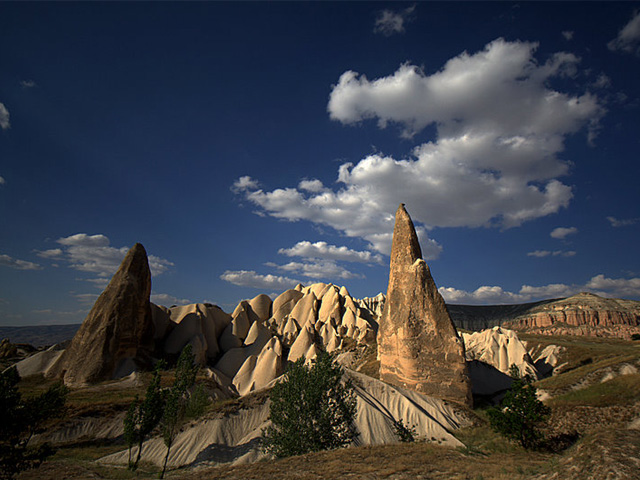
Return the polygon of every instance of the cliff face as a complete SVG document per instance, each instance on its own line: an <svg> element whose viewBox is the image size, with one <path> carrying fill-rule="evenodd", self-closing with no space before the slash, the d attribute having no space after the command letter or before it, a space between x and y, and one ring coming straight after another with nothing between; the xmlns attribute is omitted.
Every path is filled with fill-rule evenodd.
<svg viewBox="0 0 640 480"><path fill-rule="evenodd" d="M581 293L574 296L537 306L504 323L506 327L518 330L526 330L532 333L555 334L569 334L629 338L634 333L640 333L640 302L627 300L603 298L590 293Z"/></svg>

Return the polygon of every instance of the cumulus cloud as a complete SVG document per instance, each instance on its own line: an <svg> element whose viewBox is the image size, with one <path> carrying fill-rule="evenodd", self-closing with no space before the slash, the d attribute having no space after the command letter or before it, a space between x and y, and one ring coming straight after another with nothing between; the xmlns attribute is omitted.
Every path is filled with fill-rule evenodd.
<svg viewBox="0 0 640 480"><path fill-rule="evenodd" d="M608 216L607 219L610 222L611 226L616 228L634 225L640 221L640 218L620 219L618 219L612 216Z"/></svg>
<svg viewBox="0 0 640 480"><path fill-rule="evenodd" d="M585 128L595 132L598 120L605 113L600 101L594 94L572 95L554 90L548 85L552 78L575 75L580 60L566 51L557 53L541 64L535 58L536 44L498 39L487 45L482 51L472 54L465 52L448 61L440 71L428 75L416 66L404 64L393 74L371 81L353 71L346 71L332 90L328 105L330 117L347 125L376 118L381 129L392 123L401 126L403 135L408 138L429 125L436 125L436 139L416 146L407 158L399 159L378 153L367 156L356 164L346 163L338 168L338 188L319 191L289 187L263 191L251 177L243 177L236 182L246 199L259 207L261 213L292 221L305 220L332 227L351 237L364 238L376 251L389 253L395 211L399 203L405 203L422 237L425 257L435 259L442 248L426 234L433 227L468 227L493 226L508 228L555 212L568 205L573 195L570 187L558 179L569 172L570 162L559 157L567 136Z"/></svg>
<svg viewBox="0 0 640 480"><path fill-rule="evenodd" d="M3 266L18 270L41 270L43 267L38 264L31 262L14 258L8 255L4 254L0 254L0 266Z"/></svg>
<svg viewBox="0 0 640 480"><path fill-rule="evenodd" d="M152 294L150 298L151 302L155 303L157 305L162 305L166 306L175 305L185 305L193 303L190 299L182 299L166 293L162 293L160 294Z"/></svg>
<svg viewBox="0 0 640 480"><path fill-rule="evenodd" d="M36 251L38 256L42 258L53 259L59 258L62 257L63 253L62 249L58 248L54 248L56 249L50 249L42 251Z"/></svg>
<svg viewBox="0 0 640 480"><path fill-rule="evenodd" d="M303 180L299 183L298 187L300 190L304 190L309 192L316 193L323 191L325 188L323 184L320 180L315 179L311 180Z"/></svg>
<svg viewBox="0 0 640 480"><path fill-rule="evenodd" d="M279 254L285 255L291 257L296 257L320 259L362 263L373 263L382 264L383 260L382 256L368 251L359 251L351 249L345 246L335 246L322 241L312 243L308 241L301 241L290 248L283 248L278 251Z"/></svg>
<svg viewBox="0 0 640 480"><path fill-rule="evenodd" d="M110 246L110 241L108 237L102 234L90 235L79 233L58 239L57 243L65 248L47 250L38 254L47 258L53 258L54 253L58 254L57 250L63 250L54 258L61 258L68 262L70 267L79 271L97 274L101 278L106 279L114 274L117 270L130 247L122 247L118 248ZM148 255L149 265L153 276L160 275L169 269L174 264L165 259L152 255ZM104 282L96 280L96 286L102 286Z"/></svg>
<svg viewBox="0 0 640 480"><path fill-rule="evenodd" d="M256 180L249 176L242 176L235 181L230 189L235 193L240 193L249 190L257 189L259 184Z"/></svg>
<svg viewBox="0 0 640 480"><path fill-rule="evenodd" d="M574 31L562 31L562 36L566 39L564 40L570 41L573 39L574 35Z"/></svg>
<svg viewBox="0 0 640 480"><path fill-rule="evenodd" d="M527 255L528 256L540 258L551 256L571 257L576 255L576 251L566 251L558 250L554 251L542 250L535 250L537 251L528 252Z"/></svg>
<svg viewBox="0 0 640 480"><path fill-rule="evenodd" d="M0 185L2 185L6 184L6 180L1 176L0 177Z"/></svg>
<svg viewBox="0 0 640 480"><path fill-rule="evenodd" d="M636 11L631 19L619 32L616 38L612 40L608 43L608 48L612 51L621 51L629 53L640 53L640 11Z"/></svg>
<svg viewBox="0 0 640 480"><path fill-rule="evenodd" d="M605 277L602 273L593 277L584 284L574 284L570 285L559 283L537 286L523 285L518 292L509 292L498 286L483 286L473 291L460 290L452 287L440 287L439 290L444 299L449 303L460 304L500 304L519 303L551 298L561 298L571 296L581 292L586 291L606 297L621 298L640 298L640 278L622 278L614 279Z"/></svg>
<svg viewBox="0 0 640 480"><path fill-rule="evenodd" d="M32 88L36 86L36 82L32 80L21 80L20 83L21 87L26 88L24 89Z"/></svg>
<svg viewBox="0 0 640 480"><path fill-rule="evenodd" d="M310 279L331 281L333 279L343 279L362 278L362 275L356 274L340 266L336 262L329 260L320 260L309 262L290 262L284 265L268 264L283 271L303 276Z"/></svg>
<svg viewBox="0 0 640 480"><path fill-rule="evenodd" d="M9 112L3 103L0 102L0 128L4 130L10 128L10 116Z"/></svg>
<svg viewBox="0 0 640 480"><path fill-rule="evenodd" d="M277 290L285 290L295 287L300 281L286 277L273 275L269 274L265 275L259 274L252 270L251 271L243 270L233 271L227 270L219 277L223 280L238 286L248 287L266 290L272 289Z"/></svg>
<svg viewBox="0 0 640 480"><path fill-rule="evenodd" d="M567 236L575 234L579 231L576 227L556 227L550 234L551 237L557 239L565 239Z"/></svg>
<svg viewBox="0 0 640 480"><path fill-rule="evenodd" d="M412 20L412 17L416 7L415 4L405 9L398 11L394 11L386 9L381 11L376 18L374 26L373 32L382 34L387 37L396 34L400 34L405 32L405 24Z"/></svg>

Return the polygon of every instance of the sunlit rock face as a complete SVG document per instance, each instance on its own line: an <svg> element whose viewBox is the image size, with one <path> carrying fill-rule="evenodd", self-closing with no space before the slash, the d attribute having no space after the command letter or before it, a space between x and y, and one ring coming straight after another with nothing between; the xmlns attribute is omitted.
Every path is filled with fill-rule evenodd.
<svg viewBox="0 0 640 480"><path fill-rule="evenodd" d="M118 270L96 302L68 347L48 372L48 376L61 377L68 386L79 386L102 381L126 375L139 368L144 368L150 366L150 358L153 348L154 328L150 304L151 278L146 251L141 244L136 244L128 252Z"/></svg>
<svg viewBox="0 0 640 480"><path fill-rule="evenodd" d="M422 257L420 245L410 217L402 203L396 213L391 256L389 282L385 304L378 331L378 354L380 362L380 378L386 382L426 394L468 405L472 405L471 386L466 363L464 346L450 317L444 301L438 291L429 269Z"/></svg>

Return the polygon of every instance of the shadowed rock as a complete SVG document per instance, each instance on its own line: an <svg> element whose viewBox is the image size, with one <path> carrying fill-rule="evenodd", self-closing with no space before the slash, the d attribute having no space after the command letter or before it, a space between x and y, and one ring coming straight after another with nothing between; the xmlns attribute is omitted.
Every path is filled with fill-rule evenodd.
<svg viewBox="0 0 640 480"><path fill-rule="evenodd" d="M438 291L429 269L422 257L420 246L412 221L402 203L396 213L387 296L378 331L378 339L381 379L389 383L471 406L471 385L466 364L464 346L452 322L443 299Z"/></svg>
<svg viewBox="0 0 640 480"><path fill-rule="evenodd" d="M57 362L52 367L46 376L61 377L67 385L78 386L102 381L129 374L132 370L148 366L150 353L152 352L154 330L150 305L151 278L146 251L139 242L130 249L118 270L96 302L68 347Z"/></svg>

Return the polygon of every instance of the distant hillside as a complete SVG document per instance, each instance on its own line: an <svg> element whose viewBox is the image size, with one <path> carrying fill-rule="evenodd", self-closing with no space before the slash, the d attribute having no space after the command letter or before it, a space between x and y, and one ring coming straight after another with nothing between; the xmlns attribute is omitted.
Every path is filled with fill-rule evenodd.
<svg viewBox="0 0 640 480"><path fill-rule="evenodd" d="M600 336L628 338L634 333L640 333L640 301L604 298L590 293L581 293L567 298L551 299L528 303L507 305L447 305L452 319L457 328L474 331L478 331L500 325L518 330L524 330L534 333ZM37 347L50 345L71 339L81 324L69 324L67 325L54 325L11 327L0 327L0 339L9 338L12 343L27 343ZM359 300L359 307L370 310L372 318L376 319L381 315L385 296L381 294L376 297Z"/></svg>
<svg viewBox="0 0 640 480"><path fill-rule="evenodd" d="M531 303L504 305L462 305L448 304L447 306L451 317L457 328L468 330L477 331L497 326L527 314L536 308L545 306L558 300L559 299L550 299Z"/></svg>
<svg viewBox="0 0 640 480"><path fill-rule="evenodd" d="M64 325L46 325L24 326L15 326L8 327L4 326L0 326L0 339L7 338L13 343L24 343L32 345L36 347L47 346L62 342L71 339L79 328L81 324L68 324Z"/></svg>

